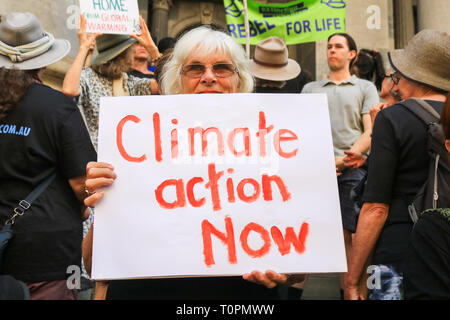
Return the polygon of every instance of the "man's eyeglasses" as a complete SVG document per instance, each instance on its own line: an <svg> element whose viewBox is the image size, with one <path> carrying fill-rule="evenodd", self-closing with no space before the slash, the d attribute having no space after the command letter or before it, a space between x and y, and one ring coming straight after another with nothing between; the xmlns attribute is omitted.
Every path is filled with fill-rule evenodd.
<svg viewBox="0 0 450 320"><path fill-rule="evenodd" d="M238 73L239 71L237 67L230 63L217 63L212 65L211 66L212 72L218 77L224 78L232 76L234 73ZM192 78L200 78L206 71L207 66L200 64L191 64L182 67L181 73L186 76Z"/></svg>

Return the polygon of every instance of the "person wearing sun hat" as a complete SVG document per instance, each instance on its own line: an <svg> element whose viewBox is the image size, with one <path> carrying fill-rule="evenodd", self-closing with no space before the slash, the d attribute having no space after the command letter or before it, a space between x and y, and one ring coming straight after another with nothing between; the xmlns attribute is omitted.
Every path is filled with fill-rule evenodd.
<svg viewBox="0 0 450 320"><path fill-rule="evenodd" d="M40 69L60 60L70 51L70 41L63 39L55 39L53 35L43 30L37 18L32 13L11 13L3 16L3 21L0 25L0 32L1 36L0 43L0 67L11 68L22 70ZM16 26L22 26L27 29L26 31L19 28Z"/></svg>
<svg viewBox="0 0 450 320"><path fill-rule="evenodd" d="M404 272L407 265L407 250L410 245L413 223L409 215L408 206L424 183L428 175L428 166L430 158L427 152L427 126L414 114L401 104L406 100L412 98L422 99L440 114L450 86L450 36L445 32L434 30L422 30L411 39L405 48L389 52L388 56L394 72L391 76L394 85L393 90L399 94L403 100L388 108L381 110L376 117L372 134L371 152L367 180L363 197L364 204L361 211L350 257L348 272L345 283L345 295L347 299L362 299L358 286L370 253L372 252L372 259L370 264L374 266L380 284L369 290L368 299L404 299Z"/></svg>
<svg viewBox="0 0 450 320"><path fill-rule="evenodd" d="M36 16L31 13L16 12L3 15L0 24L0 150L0 226L10 221L14 235L8 243L2 257L1 272L10 276L26 284L31 299L76 299L77 290L67 288L68 266L80 266L81 258L82 222L85 211L82 202L86 195L84 190L85 168L88 162L96 160L96 154L80 112L74 102L63 94L41 83L40 76L45 68L63 58L70 51L70 43L63 39L56 39L49 33L45 31ZM55 175L49 185L36 199L23 215L13 216L25 199L43 180L51 175Z"/></svg>
<svg viewBox="0 0 450 320"><path fill-rule="evenodd" d="M80 28L78 32L79 44L79 51L64 79L62 91L67 95L76 99L80 108L84 113L88 129L95 147L97 148L98 122L98 116L100 97L113 96L142 95L149 95L157 93L157 87L154 79L143 79L127 74L133 64L133 45L139 42L149 53L152 60L159 58L160 54L152 39L144 20L140 16L140 22L142 33L138 35L92 34L86 34L86 18L80 14Z"/></svg>
<svg viewBox="0 0 450 320"><path fill-rule="evenodd" d="M258 43L255 49L254 58L250 60L249 65L252 74L255 78L255 93L300 93L302 86L308 82L308 77L295 60L288 58L288 50L286 44L283 39L275 36L271 36Z"/></svg>

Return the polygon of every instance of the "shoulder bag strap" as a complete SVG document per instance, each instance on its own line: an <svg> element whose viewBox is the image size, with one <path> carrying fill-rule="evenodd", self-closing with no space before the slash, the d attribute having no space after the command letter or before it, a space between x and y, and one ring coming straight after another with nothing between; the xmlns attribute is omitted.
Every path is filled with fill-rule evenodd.
<svg viewBox="0 0 450 320"><path fill-rule="evenodd" d="M32 204L41 194L52 182L56 176L56 171L54 171L40 183L27 197L19 202L18 206L14 208L14 215L9 219L5 222L5 225L10 224L14 224L14 221L17 216L21 216L30 208Z"/></svg>
<svg viewBox="0 0 450 320"><path fill-rule="evenodd" d="M427 125L431 123L438 123L440 119L440 114L429 104L425 101L421 99L415 98L411 98L400 102L400 104L404 106L418 117L424 121Z"/></svg>

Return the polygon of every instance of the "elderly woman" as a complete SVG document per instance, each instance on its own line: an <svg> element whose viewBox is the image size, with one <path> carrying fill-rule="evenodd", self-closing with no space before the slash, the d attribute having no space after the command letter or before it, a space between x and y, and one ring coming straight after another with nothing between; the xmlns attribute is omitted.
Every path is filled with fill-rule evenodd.
<svg viewBox="0 0 450 320"><path fill-rule="evenodd" d="M413 223L409 215L408 207L426 180L430 158L427 152L427 126L400 102L390 107L381 110L376 117L372 137L371 154L367 182L363 198L364 203L359 218L353 246L348 264L349 268L346 280L345 295L347 299L359 299L363 298L358 287L361 278L365 272L364 267L372 252L372 263L375 267L378 286L369 289L368 299L403 299L403 273L407 249L409 245ZM423 30L413 37L405 48L388 53L390 63L395 71L391 76L394 83L393 91L399 93L402 99L417 98L424 100L440 114L448 91L450 91L450 69L441 67L450 64L450 57L448 53L450 38L447 33L433 30Z"/></svg>
<svg viewBox="0 0 450 320"><path fill-rule="evenodd" d="M247 62L243 48L229 36L222 32L205 27L199 27L188 32L177 42L170 60L165 64L161 84L163 94L195 94L253 92L253 79L247 67ZM188 299L274 299L278 297L277 290L272 289L280 283L293 282L295 277L279 274L272 271L262 272L255 271L242 277L191 278L111 281L106 295L107 299ZM94 192L98 189L112 184L116 176L111 165L103 163L90 163L87 168L88 176L86 186L89 192ZM84 244L85 249L84 253L85 261L90 260L92 241L92 229ZM85 204L92 207L103 197L103 192L97 192L87 198Z"/></svg>

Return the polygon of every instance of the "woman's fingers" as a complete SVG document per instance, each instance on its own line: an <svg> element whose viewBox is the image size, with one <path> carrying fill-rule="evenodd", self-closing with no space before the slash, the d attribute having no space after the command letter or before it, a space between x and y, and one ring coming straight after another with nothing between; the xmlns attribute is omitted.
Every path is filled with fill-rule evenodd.
<svg viewBox="0 0 450 320"><path fill-rule="evenodd" d="M90 207L94 207L103 196L103 192L96 192L98 189L110 186L114 181L116 179L116 175L114 171L113 172L114 168L111 164L102 162L88 162L86 169L86 174L85 189L89 196L84 200L86 206Z"/></svg>
<svg viewBox="0 0 450 320"><path fill-rule="evenodd" d="M113 184L114 180L115 179L100 177L102 178L91 178L87 179L85 183L86 191L89 192L89 195L96 192L98 189L102 188L107 187Z"/></svg>
<svg viewBox="0 0 450 320"><path fill-rule="evenodd" d="M84 199L84 204L88 207L94 208L97 203L103 198L104 194L103 192L97 192Z"/></svg>
<svg viewBox="0 0 450 320"><path fill-rule="evenodd" d="M114 171L108 168L90 168L87 172L87 179L92 179L102 177L104 178L115 179L117 176Z"/></svg>
<svg viewBox="0 0 450 320"><path fill-rule="evenodd" d="M271 270L267 270L265 274L269 280L270 279L273 282L279 284L283 284L287 282L288 276L285 274L281 274Z"/></svg>
<svg viewBox="0 0 450 320"><path fill-rule="evenodd" d="M251 273L243 275L243 278L248 281L262 285L266 286L268 288L273 288L277 286L277 282L272 281L267 275L261 272L257 271L256 271L251 272Z"/></svg>
<svg viewBox="0 0 450 320"><path fill-rule="evenodd" d="M89 174L89 171L94 168L103 168L107 169L114 170L114 168L111 164L104 162L97 162L91 161L93 162L89 162L86 167L86 174Z"/></svg>

